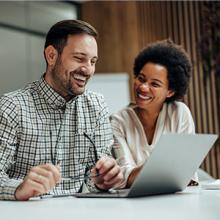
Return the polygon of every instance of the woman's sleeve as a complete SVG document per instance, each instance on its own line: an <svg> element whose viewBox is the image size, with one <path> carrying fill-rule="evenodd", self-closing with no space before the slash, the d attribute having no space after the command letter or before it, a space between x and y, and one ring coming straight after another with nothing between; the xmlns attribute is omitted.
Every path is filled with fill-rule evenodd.
<svg viewBox="0 0 220 220"><path fill-rule="evenodd" d="M121 120L117 115L112 115L110 118L113 133L114 141L113 147L112 149L112 153L115 158L120 166L123 172L124 176L124 180L123 183L117 188L124 188L126 185L128 177L133 169L137 166L133 158L130 148L131 146L128 145L126 135L128 135L129 130L127 126L126 131L125 133L126 122L125 120Z"/></svg>
<svg viewBox="0 0 220 220"><path fill-rule="evenodd" d="M177 105L177 118L176 120L178 121L177 132L179 133L183 133L194 134L195 132L195 127L194 122L190 109L183 103L179 102Z"/></svg>

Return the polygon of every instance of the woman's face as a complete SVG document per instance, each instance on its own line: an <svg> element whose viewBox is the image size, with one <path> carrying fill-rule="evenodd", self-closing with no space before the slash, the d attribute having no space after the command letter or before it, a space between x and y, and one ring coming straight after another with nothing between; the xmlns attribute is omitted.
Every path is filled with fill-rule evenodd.
<svg viewBox="0 0 220 220"><path fill-rule="evenodd" d="M150 110L150 108L156 109L160 109L164 102L165 102L166 98L170 97L174 95L173 91L169 89L168 76L167 69L163 66L158 64L150 63L146 63L141 70L139 74L135 79L134 84L134 91L136 103L139 108L146 109Z"/></svg>

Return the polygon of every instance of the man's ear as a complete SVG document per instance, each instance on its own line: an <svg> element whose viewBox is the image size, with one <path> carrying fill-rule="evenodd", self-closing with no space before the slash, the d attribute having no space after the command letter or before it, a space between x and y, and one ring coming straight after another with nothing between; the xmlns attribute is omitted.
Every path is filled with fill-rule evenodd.
<svg viewBox="0 0 220 220"><path fill-rule="evenodd" d="M58 55L58 51L51 45L49 45L49 46L45 48L44 52L45 54L45 58L47 62L47 63L49 66L53 66L56 62Z"/></svg>
<svg viewBox="0 0 220 220"><path fill-rule="evenodd" d="M166 97L168 98L172 97L175 93L176 92L172 90L168 90L167 96Z"/></svg>

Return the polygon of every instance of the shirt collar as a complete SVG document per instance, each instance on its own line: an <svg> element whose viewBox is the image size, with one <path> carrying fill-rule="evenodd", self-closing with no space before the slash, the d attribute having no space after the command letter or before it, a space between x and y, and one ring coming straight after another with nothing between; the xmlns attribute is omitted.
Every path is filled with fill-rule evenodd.
<svg viewBox="0 0 220 220"><path fill-rule="evenodd" d="M43 96L47 103L53 107L53 108L58 109L65 109L67 102L64 98L60 95L48 84L44 78L44 74L40 79L39 82L38 89L41 96ZM68 104L71 104L75 99L76 101L77 96L68 101Z"/></svg>

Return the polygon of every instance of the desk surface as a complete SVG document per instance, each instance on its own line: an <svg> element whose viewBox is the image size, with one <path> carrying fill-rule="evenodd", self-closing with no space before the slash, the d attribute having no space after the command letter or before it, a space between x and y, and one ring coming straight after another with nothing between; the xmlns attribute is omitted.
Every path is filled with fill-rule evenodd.
<svg viewBox="0 0 220 220"><path fill-rule="evenodd" d="M220 190L204 190L199 187L188 187L185 191L175 194L152 196L137 198L113 198L95 198L77 198L71 197L55 198L51 198L34 201L21 202L13 201L0 201L0 220L24 220L26 219L31 220L53 219L54 220L64 220L69 219L74 220L114 220L118 219L125 220L137 220L141 219L156 220L162 219L163 220L209 220L220 220Z"/></svg>

